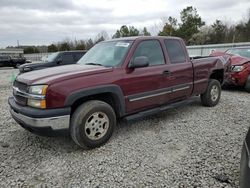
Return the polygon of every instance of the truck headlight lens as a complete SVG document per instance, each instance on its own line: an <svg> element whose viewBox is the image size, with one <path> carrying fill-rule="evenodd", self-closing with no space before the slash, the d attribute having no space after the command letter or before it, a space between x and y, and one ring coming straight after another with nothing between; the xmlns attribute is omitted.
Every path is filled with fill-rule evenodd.
<svg viewBox="0 0 250 188"><path fill-rule="evenodd" d="M239 72L243 70L244 68L244 66L232 66L231 70L233 71L231 72Z"/></svg>
<svg viewBox="0 0 250 188"><path fill-rule="evenodd" d="M46 91L48 86L46 85L33 85L35 86L30 86L29 91L29 93L33 94L42 95L46 95Z"/></svg>
<svg viewBox="0 0 250 188"><path fill-rule="evenodd" d="M32 107L37 108L45 109L46 107L46 103L45 99L41 100L33 99L29 98L27 102L27 105Z"/></svg>
<svg viewBox="0 0 250 188"><path fill-rule="evenodd" d="M46 102L45 97L47 89L48 86L46 85L33 85L35 86L30 86L29 91L30 96L27 101L27 105L32 107L37 108L45 109L46 107Z"/></svg>

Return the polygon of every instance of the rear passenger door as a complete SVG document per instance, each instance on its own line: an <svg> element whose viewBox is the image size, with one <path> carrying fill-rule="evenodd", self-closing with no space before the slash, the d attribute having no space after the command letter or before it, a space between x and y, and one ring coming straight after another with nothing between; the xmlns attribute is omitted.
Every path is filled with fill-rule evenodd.
<svg viewBox="0 0 250 188"><path fill-rule="evenodd" d="M75 62L73 56L73 54L71 53L66 53L62 54L62 65L74 64Z"/></svg>
<svg viewBox="0 0 250 188"><path fill-rule="evenodd" d="M167 67L165 71L167 71L169 75L166 78L166 82L168 82L168 85L171 85L172 91L169 98L172 102L173 101L184 99L190 96L192 92L193 86L193 67L191 61L190 61L184 44L185 43L178 39L165 39L164 42L169 62L169 64Z"/></svg>

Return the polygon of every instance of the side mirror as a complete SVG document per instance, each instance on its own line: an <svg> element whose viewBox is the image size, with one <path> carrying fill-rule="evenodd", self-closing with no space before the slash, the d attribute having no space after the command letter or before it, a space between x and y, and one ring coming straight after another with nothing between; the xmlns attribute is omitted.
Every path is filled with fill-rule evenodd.
<svg viewBox="0 0 250 188"><path fill-rule="evenodd" d="M140 57L136 57L129 65L129 68L136 68L145 67L149 66L149 61L148 57L144 56L138 56Z"/></svg>

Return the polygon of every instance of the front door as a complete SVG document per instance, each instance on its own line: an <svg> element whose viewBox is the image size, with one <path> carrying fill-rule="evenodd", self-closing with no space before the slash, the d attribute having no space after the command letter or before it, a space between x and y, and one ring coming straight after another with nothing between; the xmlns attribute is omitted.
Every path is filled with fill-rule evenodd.
<svg viewBox="0 0 250 188"><path fill-rule="evenodd" d="M145 109L154 108L152 107L158 106L166 102L166 93L168 93L167 88L165 88L166 84L163 79L163 71L166 67L166 64L161 45L158 40L148 40L146 41L141 41L135 50L131 60L132 60L133 62L134 58L144 56L148 58L149 62L149 66L147 67L137 68L133 69L127 68L127 72L125 76L126 83L122 83L122 88L126 96L126 109L127 113L131 113Z"/></svg>

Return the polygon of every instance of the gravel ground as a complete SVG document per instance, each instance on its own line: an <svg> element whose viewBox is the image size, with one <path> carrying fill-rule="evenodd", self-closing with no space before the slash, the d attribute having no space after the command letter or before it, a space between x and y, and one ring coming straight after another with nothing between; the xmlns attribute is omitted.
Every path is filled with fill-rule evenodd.
<svg viewBox="0 0 250 188"><path fill-rule="evenodd" d="M198 99L190 105L170 110L160 114L137 121L127 123L120 122L111 140L105 145L99 148L87 151L81 149L72 142L68 135L54 138L39 137L24 130L11 118L8 109L7 99L11 94L11 87L9 81L12 74L18 72L13 69L0 69L0 187L101 187L183 187L239 187L239 166L242 143L250 123L250 98L247 92L234 90L223 91L220 104L213 108L202 107Z"/></svg>

